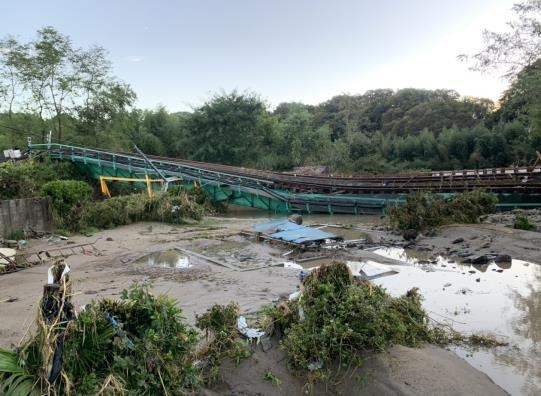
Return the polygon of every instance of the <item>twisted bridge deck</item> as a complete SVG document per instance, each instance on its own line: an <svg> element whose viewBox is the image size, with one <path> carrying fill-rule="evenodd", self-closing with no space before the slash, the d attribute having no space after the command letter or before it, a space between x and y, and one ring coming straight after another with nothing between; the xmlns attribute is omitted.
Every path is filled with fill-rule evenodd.
<svg viewBox="0 0 541 396"><path fill-rule="evenodd" d="M141 155L57 144L36 144L28 146L31 152L43 153L55 159L72 161L80 168L96 178L102 175L131 177L145 175L158 176L153 166L167 177L180 177L185 182L198 181L209 193L212 199L219 201L230 201L236 204L283 212L299 211L310 212L355 213L380 212L387 204L403 202L405 194L413 191L426 190L446 194L482 188L500 195L500 206L541 206L541 168L524 167L434 172L405 175L359 176L352 177L312 176L290 174L156 156L147 156L152 162L153 167Z"/></svg>

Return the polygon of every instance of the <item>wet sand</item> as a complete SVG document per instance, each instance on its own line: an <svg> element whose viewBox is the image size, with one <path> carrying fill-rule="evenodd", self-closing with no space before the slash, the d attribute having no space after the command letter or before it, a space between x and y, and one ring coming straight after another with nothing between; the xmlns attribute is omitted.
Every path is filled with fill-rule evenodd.
<svg viewBox="0 0 541 396"><path fill-rule="evenodd" d="M135 280L152 280L156 293L166 293L178 301L189 323L194 323L195 314L202 313L214 303L238 302L243 312L252 312L289 294L298 288L297 271L271 266L286 259L280 255L288 249L247 241L237 235L240 230L249 228L256 221L264 221L264 218L208 218L202 224L187 226L142 223L101 232L91 237L76 236L69 240L77 244L96 240L100 255L74 255L67 258L72 274L75 306L79 306L102 297L118 298L120 291ZM530 353L502 357L502 365L516 371L525 370L533 380L528 384L521 383L521 376L504 385L496 377L500 373L487 370L495 357L490 353L474 352L473 356L484 356L488 363L466 357L467 352L455 351L483 372L477 371L454 353L432 347L412 350L408 348L395 348L388 354L378 355L377 372L387 364L393 374L379 379L381 388L372 388L368 385L351 384L361 394L496 394L505 392L483 373L487 373L510 393L517 394L537 393L541 376L538 351L535 344L539 341L539 309L540 305L539 280L530 286L533 297L526 293L525 285L515 286L523 298L524 309L532 312L529 319L522 317L522 325L526 328L523 339L532 341ZM35 317L36 305L46 279L47 265L42 265L0 277L0 345L18 344ZM535 233L522 234L477 226L446 227L439 235L431 238L420 238L419 245L431 246L428 254L443 253L457 235L472 239L467 248L477 252L478 248L512 254L517 259L534 261L541 237ZM359 261L373 260L388 265L402 266L401 274L395 275L397 286L392 285L392 276L380 280L391 292L402 293L425 279L439 289L442 285L427 277L443 271L425 272L403 258L379 255L375 252L356 250L350 254ZM173 249L179 246L190 251L212 257L224 267L191 255L187 268L173 268L177 265L149 266L138 260L151 253ZM362 232L375 242L398 242L401 238L373 228L375 219L349 216L345 218L320 216L307 218L307 222L322 224L353 224L362 228ZM425 302L435 303L435 307L424 305L433 312L442 309L437 301L456 301L459 309L464 302L451 290L438 294L427 289ZM68 245L66 240L50 246L46 240L30 241L28 249L32 251ZM249 385L238 371L236 384L230 383L228 392L237 392ZM482 330L492 330L498 323L483 319L479 323ZM411 283L401 280L409 270L418 272ZM494 272L491 267L479 276L506 276L507 273ZM470 323L469 316L451 314L456 321ZM483 304L494 305L495 290L490 289L492 293ZM491 247L481 248L487 243L480 240L488 235L492 236ZM262 394L286 394L271 387ZM501 315L501 311L490 311L487 317ZM513 262L509 272L521 267ZM480 314L471 309L472 318ZM473 277L460 274L465 280ZM459 288L459 281L451 281ZM12 302L4 302L11 298L17 298ZM397 360L404 363L394 365Z"/></svg>

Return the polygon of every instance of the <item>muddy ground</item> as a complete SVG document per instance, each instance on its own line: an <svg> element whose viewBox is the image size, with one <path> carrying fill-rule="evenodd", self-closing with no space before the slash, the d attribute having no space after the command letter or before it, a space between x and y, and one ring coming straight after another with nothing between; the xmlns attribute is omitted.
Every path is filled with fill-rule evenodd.
<svg viewBox="0 0 541 396"><path fill-rule="evenodd" d="M479 291L481 296L497 295L498 282L513 272L502 272L492 262L481 268L458 264L463 260L485 254L493 255L507 254L512 256L514 269L523 261L536 267L540 261L541 233L516 230L493 224L448 226L431 236L422 236L404 251L402 236L391 234L377 226L377 218L346 218L308 217L307 222L349 224L347 230L333 229L348 239L367 238L367 244L342 251L294 252L286 257L281 256L292 249L257 242L238 235L239 231L247 229L264 218L207 218L202 223L188 226L176 226L154 223L142 223L100 232L90 237L78 236L66 240L31 240L26 252L68 247L93 241L96 249L83 254L73 254L66 259L71 268L75 305L80 306L103 297L118 297L120 291L134 281L152 280L156 293L166 293L178 301L189 323L194 323L195 314L202 313L214 303L238 302L243 313L255 312L265 305L286 297L299 288L298 271L275 266L281 262L322 255L363 262L371 261L403 269L400 274L382 279L380 283L399 294L428 280L428 284L439 282L432 292L426 285L425 301L435 313L460 323L480 312L466 312L470 308L459 306L450 314L448 306L440 307L441 303L455 299L453 286L464 301L478 299L475 287L486 287L489 292ZM463 350L451 351L431 346L415 349L396 347L386 353L369 356L363 369L344 376L341 382L327 389L316 387L314 393L363 394L503 394L537 394L541 389L541 359L539 355L541 302L539 295L541 272L535 270L539 277L538 282L531 285L533 298L525 300L530 317L524 318L527 334L517 341L523 353L518 355L500 351L510 361L501 375L488 353ZM239 366L227 363L222 370L223 383L217 391L204 391L208 394L301 394L304 390L304 381L288 372L283 351L276 346L266 353L257 348L254 355ZM0 277L0 346L17 345L31 327L46 276L48 266L44 264ZM277 387L262 378L269 369L282 381ZM447 286L446 276L455 278L452 286ZM177 257L175 248L185 249ZM505 283L500 294L507 294ZM318 262L304 262L305 267ZM516 277L519 281L522 273L517 271ZM481 356L480 362L471 356ZM202 257L212 258L212 263ZM496 285L493 291L488 285ZM489 300L483 304L494 304Z"/></svg>

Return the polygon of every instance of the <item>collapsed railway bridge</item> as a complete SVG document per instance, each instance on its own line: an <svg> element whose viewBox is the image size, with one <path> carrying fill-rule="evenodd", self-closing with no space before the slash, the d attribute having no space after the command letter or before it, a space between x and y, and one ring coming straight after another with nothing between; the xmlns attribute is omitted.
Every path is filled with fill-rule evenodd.
<svg viewBox="0 0 541 396"><path fill-rule="evenodd" d="M406 194L415 191L426 190L445 195L476 189L483 189L494 193L499 197L499 208L532 207L541 206L541 168L536 164L531 167L518 167L428 172L409 175L359 176L346 177L326 176L309 176L260 170L171 158L105 150L51 143L47 144L29 144L29 151L32 156L45 155L53 159L73 162L81 171L98 180L103 176L125 178L153 179L162 178L171 179L190 187L197 185L206 190L212 200L228 202L238 205L262 209L274 212L332 213L356 214L381 213L385 206L404 202Z"/></svg>

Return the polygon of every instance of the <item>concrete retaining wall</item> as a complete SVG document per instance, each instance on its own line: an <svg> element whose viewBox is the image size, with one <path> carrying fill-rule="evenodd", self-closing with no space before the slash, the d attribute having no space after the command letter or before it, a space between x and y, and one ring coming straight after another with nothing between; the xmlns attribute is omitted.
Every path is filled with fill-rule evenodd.
<svg viewBox="0 0 541 396"><path fill-rule="evenodd" d="M22 230L26 230L31 229L37 231L51 231L53 226L52 209L50 196L45 198L36 198L5 200L0 200L0 235L7 235L12 232Z"/></svg>

